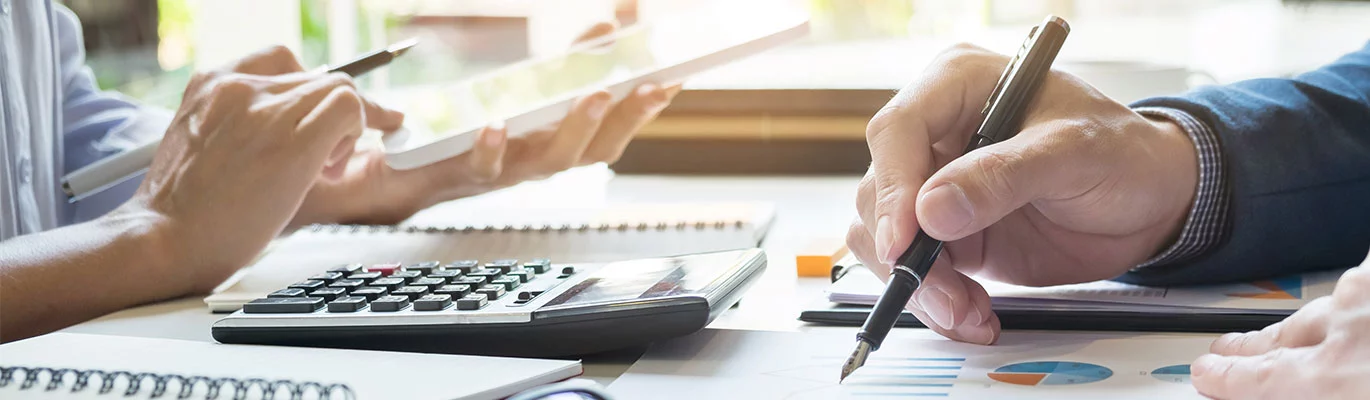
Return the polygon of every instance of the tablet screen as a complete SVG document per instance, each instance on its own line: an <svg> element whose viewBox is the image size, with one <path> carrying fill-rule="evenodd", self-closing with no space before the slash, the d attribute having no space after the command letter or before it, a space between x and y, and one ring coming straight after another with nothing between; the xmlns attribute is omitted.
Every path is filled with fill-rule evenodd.
<svg viewBox="0 0 1370 400"><path fill-rule="evenodd" d="M393 93L386 101L418 117L408 125L420 124L398 139L387 138L387 152L394 153L420 147L456 134L475 131L496 121L507 121L511 134L516 134L515 117L663 70L732 49L768 36L806 25L807 17L798 12L756 13L735 10L728 12L706 9L666 20L622 28L613 36L581 44L558 56L524 61L433 90L417 91L413 93ZM559 110L556 118L564 116L565 110Z"/></svg>

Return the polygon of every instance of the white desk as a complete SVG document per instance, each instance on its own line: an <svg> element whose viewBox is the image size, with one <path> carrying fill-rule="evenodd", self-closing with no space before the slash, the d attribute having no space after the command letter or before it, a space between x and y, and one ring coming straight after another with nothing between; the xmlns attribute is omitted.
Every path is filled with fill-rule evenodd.
<svg viewBox="0 0 1370 400"><path fill-rule="evenodd" d="M805 327L796 319L803 308L819 299L827 282L825 278L796 278L794 270L794 251L809 239L821 236L842 237L855 214L854 199L858 177L699 177L621 176L609 181L602 192L602 201L610 203L704 201L767 201L776 203L777 218L764 244L769 257L769 266L763 277L742 300L738 307L723 314L710 327L767 330L797 330ZM223 315L210 314L199 296L121 311L65 330L75 332L212 341L209 326ZM641 349L632 349L586 360L586 376L607 384L622 373L640 354Z"/></svg>

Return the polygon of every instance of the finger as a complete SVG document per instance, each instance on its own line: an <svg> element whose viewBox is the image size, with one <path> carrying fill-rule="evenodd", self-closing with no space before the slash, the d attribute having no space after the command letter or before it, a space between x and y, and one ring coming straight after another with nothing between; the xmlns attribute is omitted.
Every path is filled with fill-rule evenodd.
<svg viewBox="0 0 1370 400"><path fill-rule="evenodd" d="M634 92L618 104L604 119L598 132L587 147L578 164L585 165L601 162L613 163L618 160L635 133L654 118L668 105L673 93L667 88L649 83L638 87ZM679 91L679 85L674 90Z"/></svg>
<svg viewBox="0 0 1370 400"><path fill-rule="evenodd" d="M233 72L256 75L279 75L304 71L303 67L294 53L286 47L277 45L260 50L229 64L226 69Z"/></svg>
<svg viewBox="0 0 1370 400"><path fill-rule="evenodd" d="M484 129L480 132L480 136L468 160L468 173L471 179L483 183L494 182L502 172L507 140L507 132L501 123Z"/></svg>
<svg viewBox="0 0 1370 400"><path fill-rule="evenodd" d="M330 179L336 179L341 177L346 168L351 157L354 153L356 144L359 136L351 136L343 139L334 149L326 162L323 172L324 177Z"/></svg>
<svg viewBox="0 0 1370 400"><path fill-rule="evenodd" d="M568 115L560 124L555 134L542 152L541 169L543 173L554 173L577 166L581 157L599 129L612 101L611 96L606 91L599 91L577 101Z"/></svg>
<svg viewBox="0 0 1370 400"><path fill-rule="evenodd" d="M574 43L580 43L593 40L602 36L608 35L616 31L618 26L616 22L598 22L585 31L575 39Z"/></svg>
<svg viewBox="0 0 1370 400"><path fill-rule="evenodd" d="M1302 398L1316 388L1308 380L1306 369L1302 368L1309 358L1309 348L1302 349L1282 349L1255 356L1226 356L1207 354L1200 357L1191 365L1191 378L1194 386L1201 394L1218 399L1279 399Z"/></svg>
<svg viewBox="0 0 1370 400"><path fill-rule="evenodd" d="M340 85L331 89L324 98L306 115L300 121L296 128L300 141L304 142L304 147L318 152L318 164L322 167L329 152L348 138L360 136L362 128L361 123L361 98L350 86Z"/></svg>
<svg viewBox="0 0 1370 400"><path fill-rule="evenodd" d="M1076 135L1064 131L1072 128L1055 123L1044 123L1029 128L1022 133L1006 141L973 151L945 165L923 184L918 195L917 216L922 228L931 236L946 241L957 240L984 229L1028 203L1041 199L1063 199L1080 195L1096 185L1101 176L1096 173L1097 150L1089 148L1086 141L1073 139Z"/></svg>
<svg viewBox="0 0 1370 400"><path fill-rule="evenodd" d="M308 113L312 112L326 97L331 95L334 90L345 86L350 93L356 94L352 79L343 73L331 73L305 82L279 95L279 101L289 104L281 116L291 121L297 121L301 119ZM360 126L363 111L359 108L356 117ZM358 103L360 108L362 100L358 97Z"/></svg>
<svg viewBox="0 0 1370 400"><path fill-rule="evenodd" d="M892 262L910 243L918 226L914 211L915 196L934 167L931 149L934 143L949 137L967 137L978 111L990 94L998 73L1006 61L972 46L961 46L944 53L922 78L903 89L871 119L866 132L872 159L875 201L874 208L877 252L883 262Z"/></svg>
<svg viewBox="0 0 1370 400"><path fill-rule="evenodd" d="M365 96L362 96L365 120L365 125L369 128L379 130L383 132L390 132L398 129L403 125L405 114L397 110L391 109L380 104Z"/></svg>
<svg viewBox="0 0 1370 400"><path fill-rule="evenodd" d="M1278 348L1296 348L1310 346L1320 343L1326 338L1330 316L1333 310L1333 301L1325 297L1311 302L1283 321L1271 325L1261 330L1243 333L1229 333L1215 340L1210 349L1214 354L1230 356L1250 356L1267 353Z"/></svg>

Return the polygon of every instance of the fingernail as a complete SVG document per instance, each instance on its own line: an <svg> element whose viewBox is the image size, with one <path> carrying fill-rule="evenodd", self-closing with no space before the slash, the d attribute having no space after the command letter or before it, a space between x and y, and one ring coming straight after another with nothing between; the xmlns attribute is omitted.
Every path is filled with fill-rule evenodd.
<svg viewBox="0 0 1370 400"><path fill-rule="evenodd" d="M882 216L877 220L876 239L876 248L877 256L880 257L880 261L888 265L892 264L895 256L891 255L891 250L894 241L892 224L889 216Z"/></svg>
<svg viewBox="0 0 1370 400"><path fill-rule="evenodd" d="M496 128L492 127L491 129L487 129L483 138L484 144L488 147L498 147L505 139L505 131L501 128Z"/></svg>
<svg viewBox="0 0 1370 400"><path fill-rule="evenodd" d="M956 234L970 224L974 216L972 207L964 192L957 184L947 183L932 189L924 195L920 203L925 209L930 210L919 223L926 227L933 227L947 234Z"/></svg>
<svg viewBox="0 0 1370 400"><path fill-rule="evenodd" d="M987 320L975 325L968 324L964 324L955 330L960 339L966 342L984 345L991 345L996 339L994 330L989 320Z"/></svg>
<svg viewBox="0 0 1370 400"><path fill-rule="evenodd" d="M936 286L929 286L924 288L918 298L919 305L930 318L938 325L944 329L952 330L955 322L952 307L952 300L948 294Z"/></svg>
<svg viewBox="0 0 1370 400"><path fill-rule="evenodd" d="M683 87L683 83L676 83L663 88L663 91L667 94L667 98L670 99L674 97L681 91Z"/></svg>
<svg viewBox="0 0 1370 400"><path fill-rule="evenodd" d="M603 118L610 106L610 96L605 95L595 94L590 100L587 110L592 117L598 119Z"/></svg>
<svg viewBox="0 0 1370 400"><path fill-rule="evenodd" d="M987 315L981 311L979 307L972 307L972 312L968 321L970 324L979 325L984 325L988 321Z"/></svg>
<svg viewBox="0 0 1370 400"><path fill-rule="evenodd" d="M1215 367L1218 360L1218 356L1211 354L1206 354L1201 356L1191 364L1191 378L1197 378L1212 372Z"/></svg>

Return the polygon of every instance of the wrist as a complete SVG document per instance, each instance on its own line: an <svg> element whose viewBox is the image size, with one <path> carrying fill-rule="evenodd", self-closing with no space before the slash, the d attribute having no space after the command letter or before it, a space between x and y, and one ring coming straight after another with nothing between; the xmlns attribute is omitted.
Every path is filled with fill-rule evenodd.
<svg viewBox="0 0 1370 400"><path fill-rule="evenodd" d="M1198 190L1199 182L1199 167L1198 152L1193 140L1183 127L1173 121L1164 118L1150 117L1148 119L1159 134L1165 147L1168 160L1163 167L1165 179L1174 190L1159 200L1166 203L1162 217L1163 235L1152 254L1159 254L1174 245L1180 238L1189 219Z"/></svg>
<svg viewBox="0 0 1370 400"><path fill-rule="evenodd" d="M168 225L165 216L147 209L132 201L91 222L102 229L111 232L114 244L133 255L130 259L138 261L124 266L127 270L122 272L160 281L155 287L156 298L170 298L179 297L190 293L194 290L195 284L189 275L191 268L178 268L185 263L174 241L174 236L167 229Z"/></svg>

